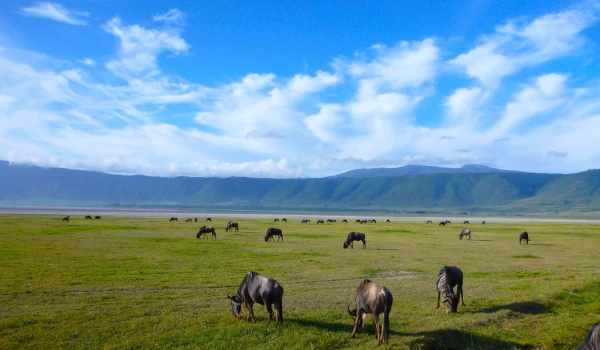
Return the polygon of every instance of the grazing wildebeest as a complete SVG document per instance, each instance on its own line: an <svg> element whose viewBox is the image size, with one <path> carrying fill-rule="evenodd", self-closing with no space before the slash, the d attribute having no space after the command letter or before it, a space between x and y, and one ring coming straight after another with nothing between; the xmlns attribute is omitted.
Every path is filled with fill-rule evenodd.
<svg viewBox="0 0 600 350"><path fill-rule="evenodd" d="M303 219L302 218L301 223L310 223L310 220L308 219Z"/></svg>
<svg viewBox="0 0 600 350"><path fill-rule="evenodd" d="M526 242L527 245L530 239L528 234L529 233L525 231L525 232L520 233L519 238L519 242L521 246L521 241L523 240L527 241Z"/></svg>
<svg viewBox="0 0 600 350"><path fill-rule="evenodd" d="M317 224L324 224L324 220L319 219L317 222Z"/></svg>
<svg viewBox="0 0 600 350"><path fill-rule="evenodd" d="M171 217L169 221L171 222L174 221L178 221L177 217Z"/></svg>
<svg viewBox="0 0 600 350"><path fill-rule="evenodd" d="M205 221L212 221L212 220L209 216L208 219L207 217Z"/></svg>
<svg viewBox="0 0 600 350"><path fill-rule="evenodd" d="M274 305L277 313L275 327L279 325L283 326L282 299L284 291L276 280L261 275L253 271L249 271L245 276L235 296L231 296L227 293L227 298L231 300L232 312L236 318L241 318L242 308L248 309L247 321L251 316L254 323L256 323L255 317L253 311L253 304L257 303L265 306L269 316L266 326L267 329L273 317L273 312L272 305Z"/></svg>
<svg viewBox="0 0 600 350"><path fill-rule="evenodd" d="M334 219L327 219L327 222L330 223L336 223L336 220Z"/></svg>
<svg viewBox="0 0 600 350"><path fill-rule="evenodd" d="M600 349L600 322L595 324L594 324L588 336L578 349L579 350L596 350Z"/></svg>
<svg viewBox="0 0 600 350"><path fill-rule="evenodd" d="M198 238L202 235L204 235L207 240L208 238L208 233L210 233L212 234L212 238L215 238L216 240L216 232L214 228L214 227L201 226L197 234L197 238Z"/></svg>
<svg viewBox="0 0 600 350"><path fill-rule="evenodd" d="M86 214L85 219L92 219L92 216L88 215L87 216Z"/></svg>
<svg viewBox="0 0 600 350"><path fill-rule="evenodd" d="M485 221L482 221L482 224L485 224Z"/></svg>
<svg viewBox="0 0 600 350"><path fill-rule="evenodd" d="M287 222L287 219L286 218L282 218L281 221L283 222Z"/></svg>
<svg viewBox="0 0 600 350"><path fill-rule="evenodd" d="M439 223L439 226L444 226L447 224L445 223L447 222L443 221Z"/></svg>
<svg viewBox="0 0 600 350"><path fill-rule="evenodd" d="M239 232L239 226L237 222L228 222L228 223L225 229L226 232L233 231L234 227L237 233L238 230Z"/></svg>
<svg viewBox="0 0 600 350"><path fill-rule="evenodd" d="M351 231L348 235L343 245L344 249L347 249L348 245L349 246L353 249L353 241L362 241L363 243L363 249L366 249L366 237L364 233L357 232Z"/></svg>
<svg viewBox="0 0 600 350"><path fill-rule="evenodd" d="M348 223L347 219L343 219L342 222L343 223Z"/></svg>
<svg viewBox="0 0 600 350"><path fill-rule="evenodd" d="M281 238L281 241L283 241L283 237L282 230L277 228L268 228L265 237L265 242L269 242L267 241L272 240L274 241L274 236L278 236L278 242Z"/></svg>
<svg viewBox="0 0 600 350"><path fill-rule="evenodd" d="M367 221L370 223L376 223L376 220L375 219L371 219Z"/></svg>
<svg viewBox="0 0 600 350"><path fill-rule="evenodd" d="M467 220L466 220L462 223L465 224L469 224L471 223Z"/></svg>
<svg viewBox="0 0 600 350"><path fill-rule="evenodd" d="M186 222L192 222L192 218L188 218L187 217Z"/></svg>
<svg viewBox="0 0 600 350"><path fill-rule="evenodd" d="M94 219L101 219L101 216L95 216Z"/></svg>
<svg viewBox="0 0 600 350"><path fill-rule="evenodd" d="M451 224L450 220L445 220L446 225L447 224Z"/></svg>
<svg viewBox="0 0 600 350"><path fill-rule="evenodd" d="M69 220L70 216L67 216L63 218L62 221L65 221L69 222Z"/></svg>
<svg viewBox="0 0 600 350"><path fill-rule="evenodd" d="M426 224L430 224L431 223L432 224L433 223L432 220L427 220Z"/></svg>
<svg viewBox="0 0 600 350"><path fill-rule="evenodd" d="M277 222L280 220L277 218L273 220L273 222Z"/></svg>
<svg viewBox="0 0 600 350"><path fill-rule="evenodd" d="M387 345L389 341L389 315L393 301L393 297L390 291L384 286L374 283L366 278L358 287L356 293L356 308L352 311L348 305L348 311L354 320L354 328L351 336L353 339L357 332L361 333L365 326L367 313L371 313L378 343L379 346L384 340ZM380 325L379 316L382 312L384 314L383 321L383 325Z"/></svg>
<svg viewBox="0 0 600 350"><path fill-rule="evenodd" d="M392 222L388 219L387 218L386 223L390 223Z"/></svg>
<svg viewBox="0 0 600 350"><path fill-rule="evenodd" d="M363 224L367 224L368 221L365 219L363 220L361 220L360 223Z"/></svg>
<svg viewBox="0 0 600 350"><path fill-rule="evenodd" d="M195 224L197 221L197 217L195 217L194 220Z"/></svg>
<svg viewBox="0 0 600 350"><path fill-rule="evenodd" d="M464 228L459 235L459 239L462 240L464 236L467 236L470 241L471 237L471 230Z"/></svg>
<svg viewBox="0 0 600 350"><path fill-rule="evenodd" d="M357 223L362 223L360 219L358 219L354 222Z"/></svg>
<svg viewBox="0 0 600 350"><path fill-rule="evenodd" d="M462 306L465 306L464 301L464 295L462 287L463 283L463 273L457 266L444 266L440 271L436 283L438 293L437 304L436 308L439 308L440 304L440 294L443 298L443 301L446 305L446 313L457 312L458 303L462 298ZM453 290L454 286L457 286L456 295Z"/></svg>

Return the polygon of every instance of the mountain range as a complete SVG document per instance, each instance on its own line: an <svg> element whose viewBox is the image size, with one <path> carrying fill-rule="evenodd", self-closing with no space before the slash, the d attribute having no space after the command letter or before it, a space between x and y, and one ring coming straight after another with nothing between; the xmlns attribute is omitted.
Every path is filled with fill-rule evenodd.
<svg viewBox="0 0 600 350"><path fill-rule="evenodd" d="M448 168L410 165L398 168L360 169L325 178L278 179L235 177L224 178L178 177L156 177L137 175L115 175L98 172L11 164L0 160L0 206L85 206L169 208L201 208L257 210L326 210L333 211L366 210L414 213L491 213L507 215L513 214L576 213L584 215L595 215L600 212L600 169L571 174L550 174L509 171L476 165L467 165L460 168Z"/></svg>

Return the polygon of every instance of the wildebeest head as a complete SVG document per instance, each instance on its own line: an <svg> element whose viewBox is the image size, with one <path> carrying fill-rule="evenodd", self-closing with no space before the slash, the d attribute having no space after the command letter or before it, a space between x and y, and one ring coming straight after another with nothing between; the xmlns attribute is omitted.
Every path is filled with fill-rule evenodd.
<svg viewBox="0 0 600 350"><path fill-rule="evenodd" d="M457 312L457 308L459 303L460 298L460 294L454 294L446 297L443 301L445 303L446 307L446 313L453 313Z"/></svg>
<svg viewBox="0 0 600 350"><path fill-rule="evenodd" d="M233 315L237 318L241 318L243 309L243 304L241 300L236 296L230 296L228 292L227 297L231 302L232 311Z"/></svg>
<svg viewBox="0 0 600 350"><path fill-rule="evenodd" d="M349 245L349 244L346 240L343 244L344 249L347 249Z"/></svg>
<svg viewBox="0 0 600 350"><path fill-rule="evenodd" d="M363 313L363 316L361 320L359 320L358 325L357 332L360 333L364 330L367 313ZM354 322L356 322L357 313L357 309L356 308L352 310L350 309L350 305L348 305L347 310L351 317L352 317Z"/></svg>

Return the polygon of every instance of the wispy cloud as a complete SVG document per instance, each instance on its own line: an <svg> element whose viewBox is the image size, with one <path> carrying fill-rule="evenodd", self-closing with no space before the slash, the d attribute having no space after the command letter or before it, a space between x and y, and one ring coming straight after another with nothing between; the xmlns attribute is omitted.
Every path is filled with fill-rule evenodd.
<svg viewBox="0 0 600 350"><path fill-rule="evenodd" d="M177 24L183 24L185 21L185 13L175 8L174 9L170 9L170 10L163 14L156 14L153 18L153 20L159 22L163 22Z"/></svg>
<svg viewBox="0 0 600 350"><path fill-rule="evenodd" d="M67 9L58 3L44 2L38 2L31 6L27 7L21 9L22 13L29 16L45 18L74 25L86 25L86 21L83 19L89 16L89 12L74 11Z"/></svg>

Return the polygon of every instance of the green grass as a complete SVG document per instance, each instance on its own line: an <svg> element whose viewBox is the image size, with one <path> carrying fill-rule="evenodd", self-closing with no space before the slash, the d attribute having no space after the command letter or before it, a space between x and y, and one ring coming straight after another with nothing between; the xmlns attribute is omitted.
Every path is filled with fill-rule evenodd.
<svg viewBox="0 0 600 350"><path fill-rule="evenodd" d="M365 333L349 339L352 323L345 310L353 301L356 288L364 277L387 286L394 295L391 323L390 347L404 349L564 349L577 346L585 337L591 325L600 319L600 238L598 225L546 223L500 223L472 224L473 240L458 240L462 225L454 224L444 227L417 222L398 222L361 225L352 223L328 225L300 224L298 220L275 224L270 220L241 220L232 218L212 221L217 230L217 239L195 239L199 223L170 222L166 219L104 218L97 220L74 219L65 224L58 218L31 216L0 216L0 348L46 349L51 348L126 348L295 349L374 348L376 343L370 319ZM226 294L235 292L245 273L250 269L278 280L284 288L284 328L263 330L267 315L263 307L256 305L257 324L235 319L231 314ZM442 265L457 265L465 274L465 304L456 314L446 315L442 308L434 310L437 294L434 283ZM367 236L367 250L358 242L353 249L343 250L342 243L351 230L364 232ZM283 229L285 242L264 242L265 230L272 225ZM224 227L229 220L239 221L240 232L224 233ZM518 234L527 229L532 239L529 245L518 245Z"/></svg>

